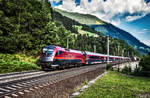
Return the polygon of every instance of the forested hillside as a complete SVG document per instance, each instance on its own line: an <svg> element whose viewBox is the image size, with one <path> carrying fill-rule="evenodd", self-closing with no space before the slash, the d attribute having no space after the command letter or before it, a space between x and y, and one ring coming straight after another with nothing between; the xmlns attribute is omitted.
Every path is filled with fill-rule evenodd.
<svg viewBox="0 0 150 98"><path fill-rule="evenodd" d="M94 47L96 47L96 52L102 53L106 53L106 36L105 36L90 28L86 25L81 24L73 20L63 16L55 12L51 7L49 0L1 0L0 3L0 47L1 53L23 53L38 56L42 48L43 47L47 45L53 44L58 45L63 47L67 47L66 46L67 37L69 40L69 48L70 48L89 51L94 51ZM138 52L123 41L121 40L110 38L110 54L113 55L118 55L131 56L138 55ZM87 34L79 34L77 26L81 26L83 31L87 32L91 32L99 35L98 37L90 36ZM119 47L121 49L118 49L118 45Z"/></svg>
<svg viewBox="0 0 150 98"><path fill-rule="evenodd" d="M62 16L59 12L55 11L55 8L53 11L53 15L55 22L56 20L56 25L58 26L63 25L66 29L71 31L73 33L80 34L80 32L78 32L78 28L76 27L82 27L83 32L84 31L91 32L94 34L97 34L103 36L103 34L101 34L95 30L89 27L88 25L82 24L76 21L65 16Z"/></svg>
<svg viewBox="0 0 150 98"><path fill-rule="evenodd" d="M56 24L52 17L52 9L49 0L0 0L0 73L4 73L20 71L29 70L35 70L40 69L35 63L37 60L41 50L44 46L52 44L56 44L59 45L66 46L66 40L67 38L72 39L70 31L66 30L61 24L59 27L56 27ZM71 39L70 43L71 45L71 43Z"/></svg>
<svg viewBox="0 0 150 98"><path fill-rule="evenodd" d="M4 0L0 0L0 47L1 52L6 53L16 53L21 52L33 54L39 54L39 51L45 46L51 44L65 45L66 42L64 42L68 36L71 32L66 30L63 26L56 27L56 25L52 18L52 9L49 0Z"/></svg>

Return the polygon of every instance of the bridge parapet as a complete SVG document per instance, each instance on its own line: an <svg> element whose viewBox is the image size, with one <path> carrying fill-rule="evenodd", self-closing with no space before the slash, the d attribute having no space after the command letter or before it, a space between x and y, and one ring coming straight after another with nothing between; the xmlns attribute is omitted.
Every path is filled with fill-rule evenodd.
<svg viewBox="0 0 150 98"><path fill-rule="evenodd" d="M113 66L113 69L117 69L122 70L125 66L130 67L131 67L131 70L134 71L136 67L137 68L139 65L139 61L132 61L128 62L122 62L118 63Z"/></svg>

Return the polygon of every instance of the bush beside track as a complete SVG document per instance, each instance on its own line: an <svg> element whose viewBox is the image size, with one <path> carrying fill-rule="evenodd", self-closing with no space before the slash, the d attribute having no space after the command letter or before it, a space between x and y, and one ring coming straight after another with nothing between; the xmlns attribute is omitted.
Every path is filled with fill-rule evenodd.
<svg viewBox="0 0 150 98"><path fill-rule="evenodd" d="M37 59L38 58L31 57L33 56L28 56L24 54L0 54L0 73L3 73L16 72L31 70L38 70L41 68L39 67L35 64L35 63Z"/></svg>

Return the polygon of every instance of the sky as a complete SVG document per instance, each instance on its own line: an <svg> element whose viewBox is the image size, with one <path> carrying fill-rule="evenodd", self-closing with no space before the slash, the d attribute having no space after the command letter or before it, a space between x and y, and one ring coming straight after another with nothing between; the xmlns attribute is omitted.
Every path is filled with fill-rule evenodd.
<svg viewBox="0 0 150 98"><path fill-rule="evenodd" d="M96 16L101 19L118 27L126 31L127 31L138 39L145 44L150 46L150 0L50 0L52 7L58 8L64 10L71 12L76 12L86 14L91 14Z"/></svg>

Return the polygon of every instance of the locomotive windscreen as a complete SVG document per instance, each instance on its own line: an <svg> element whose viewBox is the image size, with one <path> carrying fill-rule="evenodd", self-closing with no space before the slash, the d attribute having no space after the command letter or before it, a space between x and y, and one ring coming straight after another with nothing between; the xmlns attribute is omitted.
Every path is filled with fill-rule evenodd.
<svg viewBox="0 0 150 98"><path fill-rule="evenodd" d="M41 61L44 62L48 62L53 61L54 55L53 55L55 47L53 46L45 46L47 47L43 48L41 56Z"/></svg>
<svg viewBox="0 0 150 98"><path fill-rule="evenodd" d="M43 50L42 56L47 56L47 57L52 55L52 54L54 50L53 49L45 48Z"/></svg>

